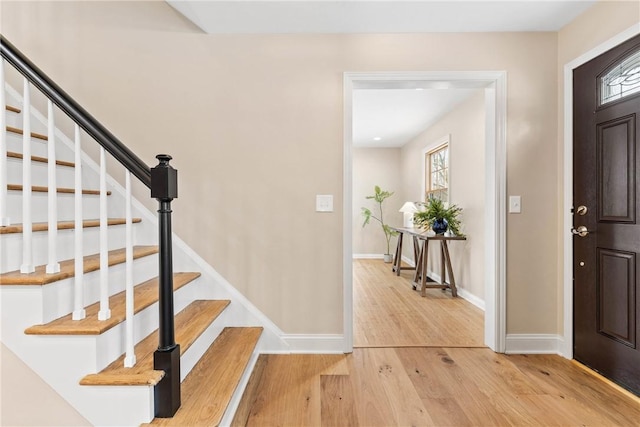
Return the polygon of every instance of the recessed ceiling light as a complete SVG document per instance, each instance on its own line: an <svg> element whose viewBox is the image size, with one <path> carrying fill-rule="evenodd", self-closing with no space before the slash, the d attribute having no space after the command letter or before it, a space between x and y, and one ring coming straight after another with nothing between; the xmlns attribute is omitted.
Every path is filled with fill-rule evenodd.
<svg viewBox="0 0 640 427"><path fill-rule="evenodd" d="M379 137L374 137L373 140L375 141L379 141L383 138Z"/></svg>
<svg viewBox="0 0 640 427"><path fill-rule="evenodd" d="M422 91L425 89L423 88L418 87L420 88L415 88L416 91Z"/></svg>

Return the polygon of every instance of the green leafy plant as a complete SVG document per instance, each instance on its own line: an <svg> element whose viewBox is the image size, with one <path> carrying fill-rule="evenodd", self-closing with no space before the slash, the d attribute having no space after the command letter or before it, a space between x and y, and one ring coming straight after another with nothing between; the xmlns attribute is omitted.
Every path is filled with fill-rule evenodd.
<svg viewBox="0 0 640 427"><path fill-rule="evenodd" d="M376 185L374 188L375 195L367 196L366 199L375 201L378 206L378 216L374 215L370 209L362 207L362 214L364 218L363 227L370 223L371 218L379 222L385 235L387 250L386 254L390 254L390 243L391 237L396 236L398 233L390 228L384 221L383 216L383 202L394 194L394 192L385 191L380 189L380 187Z"/></svg>
<svg viewBox="0 0 640 427"><path fill-rule="evenodd" d="M419 203L424 209L414 213L414 224L422 228L428 229L433 226L433 222L439 219L445 219L448 224L448 229L454 234L460 236L464 235L460 232L461 222L459 216L463 210L456 205L452 205L447 208L445 208L443 201L436 198L432 198L426 203Z"/></svg>

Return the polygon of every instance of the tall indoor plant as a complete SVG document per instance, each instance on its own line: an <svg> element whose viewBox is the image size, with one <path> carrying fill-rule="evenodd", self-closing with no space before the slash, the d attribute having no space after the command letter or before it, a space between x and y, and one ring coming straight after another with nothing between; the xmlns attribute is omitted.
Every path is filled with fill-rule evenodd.
<svg viewBox="0 0 640 427"><path fill-rule="evenodd" d="M370 220L373 219L379 222L384 233L386 241L386 252L384 255L384 262L392 262L392 256L390 253L390 245L391 237L396 236L398 233L390 228L384 221L383 214L383 202L394 194L394 192L385 191L376 185L374 188L374 195L368 196L365 198L369 200L373 199L378 204L378 216L374 215L372 211L368 208L362 207L362 214L364 218L363 227L370 223Z"/></svg>

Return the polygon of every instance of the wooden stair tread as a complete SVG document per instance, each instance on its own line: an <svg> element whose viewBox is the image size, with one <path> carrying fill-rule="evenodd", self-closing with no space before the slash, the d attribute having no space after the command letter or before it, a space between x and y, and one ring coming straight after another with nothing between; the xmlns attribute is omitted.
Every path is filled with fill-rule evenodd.
<svg viewBox="0 0 640 427"><path fill-rule="evenodd" d="M19 113L22 111L19 108L8 105L6 105L5 108L8 112L9 111L17 113Z"/></svg>
<svg viewBox="0 0 640 427"><path fill-rule="evenodd" d="M23 135L23 129L16 128L11 126L6 126L6 130L9 132L15 133L16 134ZM34 132L31 132L31 137L45 141L49 138L45 135Z"/></svg>
<svg viewBox="0 0 640 427"><path fill-rule="evenodd" d="M56 160L56 164L60 166L73 167L75 167L75 163L66 161L58 160ZM7 151L7 157L9 157L19 159L23 159L23 154L9 151L8 153ZM35 156L32 155L31 158L32 161L44 163L48 163L48 159L43 157Z"/></svg>
<svg viewBox="0 0 640 427"><path fill-rule="evenodd" d="M23 224L14 224L9 226L0 227L0 235L4 234L23 233ZM75 221L59 221L57 224L57 230L75 229ZM32 231L35 232L48 231L49 227L47 222L38 222L32 224ZM83 228L99 227L101 223L99 219L83 220ZM124 225L127 221L123 218L110 218L106 220L108 226ZM133 218L132 223L141 223L141 218Z"/></svg>
<svg viewBox="0 0 640 427"><path fill-rule="evenodd" d="M109 302L111 317L106 320L98 320L99 302L94 303L86 308L86 318L81 320L72 320L71 314L65 316L43 325L36 325L26 329L24 333L34 335L99 335L117 325L125 320L125 290L110 297ZM139 312L158 301L159 295L159 279L156 277L136 286L134 290L134 314ZM193 272L187 273L174 273L174 292L199 277L201 273Z"/></svg>
<svg viewBox="0 0 640 427"><path fill-rule="evenodd" d="M135 366L130 368L124 368L124 354L117 359L99 373L86 375L80 382L81 385L156 385L164 375L164 371L157 371L153 369L153 355L158 346L158 331L156 330L135 346L135 353L137 362ZM183 354L225 308L229 304L229 300L196 300L175 316L175 340L180 346L180 353Z"/></svg>
<svg viewBox="0 0 640 427"><path fill-rule="evenodd" d="M7 189L11 191L23 191L23 186L19 184L8 184ZM58 193L67 193L74 194L76 189L70 188L57 188L56 191ZM32 186L32 192L48 192L48 187L42 186ZM90 195L99 195L101 191L97 190L89 190L83 189L81 194ZM111 191L107 191L107 195L111 195Z"/></svg>
<svg viewBox="0 0 640 427"><path fill-rule="evenodd" d="M173 418L155 418L150 425L173 426L215 426L219 425L230 400L250 360L263 328L259 327L226 327L185 379L182 385L182 405Z"/></svg>
<svg viewBox="0 0 640 427"><path fill-rule="evenodd" d="M27 274L23 274L18 270L0 274L0 285L43 285L68 278L74 276L75 268L75 259L71 259L60 262L60 273L46 274L46 265L42 265L35 268L35 272ZM99 270L100 264L99 254L95 254L84 257L84 272L87 273ZM133 258L135 259L158 253L158 246L133 246ZM109 251L109 266L125 262L125 248Z"/></svg>

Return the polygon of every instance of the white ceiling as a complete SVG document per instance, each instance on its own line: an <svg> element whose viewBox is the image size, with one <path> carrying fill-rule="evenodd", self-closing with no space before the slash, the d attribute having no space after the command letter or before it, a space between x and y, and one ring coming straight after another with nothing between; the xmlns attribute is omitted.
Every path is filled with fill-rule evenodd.
<svg viewBox="0 0 640 427"><path fill-rule="evenodd" d="M383 33L557 31L594 4L597 0L543 0L531 1L509 0L494 1L474 0L470 1L454 0L445 1L425 0L348 0L344 1L326 0L165 0L174 8L207 33L214 34L230 33L257 34L308 33ZM427 87L422 91L416 91L414 81L400 87L386 86L384 90L377 86L366 88L356 88L353 95L354 117L354 146L383 147L395 147L402 146L473 93L476 89L444 89ZM380 137L380 141L374 141L373 137Z"/></svg>
<svg viewBox="0 0 640 427"><path fill-rule="evenodd" d="M165 0L173 7L207 33L367 33L450 32L557 31L592 5L597 0L548 0L526 1L514 0L486 1L474 0L468 1L453 0L445 1L423 0L345 0L341 1L323 0L256 0Z"/></svg>
<svg viewBox="0 0 640 427"><path fill-rule="evenodd" d="M353 93L353 146L358 147L400 147L404 145L462 102L481 89L355 89Z"/></svg>

